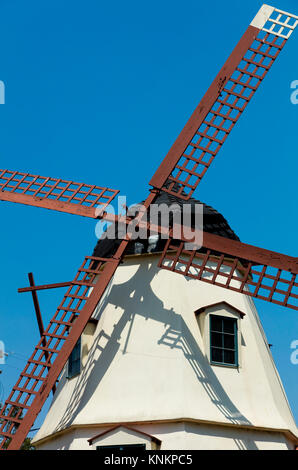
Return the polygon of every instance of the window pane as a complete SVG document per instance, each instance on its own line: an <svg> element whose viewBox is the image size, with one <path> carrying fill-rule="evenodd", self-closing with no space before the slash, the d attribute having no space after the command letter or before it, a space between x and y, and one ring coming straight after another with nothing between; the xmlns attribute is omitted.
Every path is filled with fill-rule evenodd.
<svg viewBox="0 0 298 470"><path fill-rule="evenodd" d="M211 348L211 360L215 362L223 362L223 349Z"/></svg>
<svg viewBox="0 0 298 470"><path fill-rule="evenodd" d="M211 346L223 347L223 341L222 333L216 333L212 332L211 335Z"/></svg>
<svg viewBox="0 0 298 470"><path fill-rule="evenodd" d="M71 378L76 375L80 373L81 359L81 340L79 339L69 357L68 366L68 378Z"/></svg>
<svg viewBox="0 0 298 470"><path fill-rule="evenodd" d="M76 344L76 345L72 352L71 356L73 361L75 361L79 359L80 355L80 345Z"/></svg>
<svg viewBox="0 0 298 470"><path fill-rule="evenodd" d="M237 320L233 318L229 318L215 315L210 315L210 356L211 362L230 365L238 365L237 354Z"/></svg>
<svg viewBox="0 0 298 470"><path fill-rule="evenodd" d="M80 361L78 360L74 361L72 361L69 363L68 376L70 378L80 373Z"/></svg>
<svg viewBox="0 0 298 470"><path fill-rule="evenodd" d="M232 319L223 318L223 331L227 333L234 333L235 323L236 320Z"/></svg>
<svg viewBox="0 0 298 470"><path fill-rule="evenodd" d="M233 349L235 348L235 339L234 335L226 334L224 334L224 348Z"/></svg>
<svg viewBox="0 0 298 470"><path fill-rule="evenodd" d="M224 362L228 364L235 364L235 353L234 351L224 350Z"/></svg>
<svg viewBox="0 0 298 470"><path fill-rule="evenodd" d="M222 330L222 319L219 317L215 316L211 316L211 331L216 331L221 332Z"/></svg>

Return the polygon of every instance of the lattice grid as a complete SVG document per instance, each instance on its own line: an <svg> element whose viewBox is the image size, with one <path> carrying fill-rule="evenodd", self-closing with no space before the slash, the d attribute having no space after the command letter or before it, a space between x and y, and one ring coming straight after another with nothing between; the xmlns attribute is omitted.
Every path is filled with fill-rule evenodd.
<svg viewBox="0 0 298 470"><path fill-rule="evenodd" d="M274 9L267 21L262 29L263 31L274 34L283 38L288 39L298 24L298 16L288 13L278 9Z"/></svg>
<svg viewBox="0 0 298 470"><path fill-rule="evenodd" d="M28 411L33 404L36 396L40 393L50 371L77 318L81 313L88 299L89 294L97 281L97 277L101 276L107 263L114 262L110 259L99 258L93 257L86 257L82 265L79 269L56 312L28 361L17 382L13 388L0 413L0 449L4 449L9 446L10 442Z"/></svg>
<svg viewBox="0 0 298 470"><path fill-rule="evenodd" d="M0 171L0 200L1 198L1 192L7 192L22 196L29 196L41 200L47 200L71 204L78 206L91 207L102 206L102 211L112 201L119 191L108 188L59 179L26 173L18 172L5 169Z"/></svg>
<svg viewBox="0 0 298 470"><path fill-rule="evenodd" d="M170 184L162 188L166 191L185 199L189 199L214 159L223 144L275 60L287 40L272 34L261 31L251 45L217 97L202 123L189 143L169 178ZM177 183L180 187L177 192Z"/></svg>
<svg viewBox="0 0 298 470"><path fill-rule="evenodd" d="M217 253L207 249L206 252L189 251L184 249L184 243L175 243L171 240L168 240L159 263L159 267L178 273L182 275L241 293L293 309L298 311L298 275L284 270L274 268L268 265L255 265L248 259L233 258L223 253Z"/></svg>

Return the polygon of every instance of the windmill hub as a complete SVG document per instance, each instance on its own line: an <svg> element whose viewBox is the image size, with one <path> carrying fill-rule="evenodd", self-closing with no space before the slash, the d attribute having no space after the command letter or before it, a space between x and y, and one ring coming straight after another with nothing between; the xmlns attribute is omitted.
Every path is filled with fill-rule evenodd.
<svg viewBox="0 0 298 470"><path fill-rule="evenodd" d="M186 201L177 196L172 195L162 191L155 200L156 207L161 207L164 205L170 208L176 206L180 209L180 214L183 214L183 207L187 206L193 217L191 217L191 226L195 229L195 205L203 205L203 231L211 233L233 240L239 240L238 236L234 232L229 225L226 219L221 214L211 207L193 198ZM166 243L166 239L162 239L159 235L152 235L151 240L146 232L144 238L138 238L131 241L126 250L126 255L158 252L163 250ZM93 252L93 256L100 257L110 257L114 255L122 240L117 237L117 227L110 227L111 236L105 236L99 240ZM164 222L172 226L173 222L173 214L171 211L168 218L166 216ZM147 215L147 221L150 221L150 206ZM159 212L159 225L162 225L162 218ZM116 237L113 236L116 232Z"/></svg>

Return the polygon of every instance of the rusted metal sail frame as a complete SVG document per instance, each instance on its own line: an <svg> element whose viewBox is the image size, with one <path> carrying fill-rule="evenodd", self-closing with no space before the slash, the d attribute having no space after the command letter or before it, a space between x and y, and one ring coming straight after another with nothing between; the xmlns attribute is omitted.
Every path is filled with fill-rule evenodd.
<svg viewBox="0 0 298 470"><path fill-rule="evenodd" d="M0 170L0 200L7 201L49 209L93 218L97 218L113 200L119 191L108 188L65 180L8 170Z"/></svg>
<svg viewBox="0 0 298 470"><path fill-rule="evenodd" d="M44 327L40 308L34 280L33 273L28 273L29 282L30 284L32 297L35 310L38 327L40 335L43 341L42 345L46 347L46 342L44 338L43 337L44 331ZM46 351L45 358L47 360L49 360L49 356L47 352ZM52 390L54 395L56 389L56 385L54 385Z"/></svg>
<svg viewBox="0 0 298 470"><path fill-rule="evenodd" d="M84 261L56 312L29 359L16 384L13 388L0 413L0 437L0 448L18 449L24 440L55 383L68 358L111 278L119 264L119 260L86 257ZM91 268L96 262L96 269Z"/></svg>
<svg viewBox="0 0 298 470"><path fill-rule="evenodd" d="M129 230L126 238L122 241L113 258L86 257L73 280L56 312L29 359L16 384L13 388L0 413L0 450L7 448L11 450L19 449L22 444L67 361L69 356L106 289L121 260L131 236ZM144 204L144 209L139 213L134 222L137 225L141 220L158 193L151 191Z"/></svg>
<svg viewBox="0 0 298 470"><path fill-rule="evenodd" d="M216 154L298 22L298 18L293 15L287 16L285 22L279 21L284 12L263 5L272 12L278 12L277 19L269 18L269 26L262 27L263 33L255 24L250 26L190 119L150 183L155 188L146 200L144 210L133 222L137 225L154 199L159 188L185 199L189 198L210 165ZM0 448L16 449L20 447L91 315L97 305L121 260L130 237L129 232L120 245L114 257L108 259L87 257L67 292L61 304L33 353L1 412L0 437ZM288 257L213 235L204 233L205 254L185 250L185 240L176 241L168 240L160 262L162 268L181 273L181 264L184 275L193 277L221 286L220 277L227 279L224 286L246 294L245 284L251 282L252 266L263 265L255 288L254 296L258 297L265 278L273 282L266 300L278 303L274 298L275 292L281 292L277 285L281 281L287 284L285 298L281 304L293 308L289 301L290 297L297 300L297 295L292 293L292 289L296 288L297 258ZM102 216L105 208L117 193L113 190L58 180L3 170L0 179L0 199L93 217ZM229 263L230 272L223 269L228 254L235 258ZM268 266L277 267L278 271L276 276L266 273ZM292 274L291 280L280 277L282 269ZM95 205L101 205L101 213L95 211ZM203 273L211 273L212 278L207 280ZM289 20L294 18L295 22L289 26ZM177 193L175 183L181 184ZM238 277L243 266L246 271ZM214 268L214 258L219 260ZM170 185L164 186L169 177ZM279 31L275 34L277 24ZM197 149L200 154L195 156Z"/></svg>
<svg viewBox="0 0 298 470"><path fill-rule="evenodd" d="M32 292L35 291L53 289L65 287L67 287L71 284L71 280L67 282L57 283L44 285L40 285L36 286L34 283L34 285L30 285L30 287L19 288L18 291L18 293Z"/></svg>
<svg viewBox="0 0 298 470"><path fill-rule="evenodd" d="M250 25L234 50L218 74L166 156L152 178L150 184L171 194L177 195L185 200L189 199L205 174L215 157L269 70L285 44L287 39L259 29Z"/></svg>
<svg viewBox="0 0 298 470"><path fill-rule="evenodd" d="M165 268L167 260L175 259L172 252L181 252L182 256L190 257L194 263L196 259L205 259L205 255L196 251L184 250L185 243L189 243L194 239L203 239L202 246L209 255L208 263L212 257L214 263L218 256L222 256L221 269L228 266L232 263L236 270L245 271L245 275L241 278L241 288L234 288L230 281L240 280L236 278L236 271L230 276L218 273L218 276L227 277L227 283L220 282L218 285L258 298L287 307L297 309L295 304L288 301L298 299L297 277L298 269L298 258L275 252L209 233L204 231L200 237L199 230L192 232L182 226L175 225L174 229L155 225L139 219L137 223L140 228L149 230L169 239L164 249L159 266ZM107 213L108 220L128 225L133 221L129 218L113 216ZM177 258L176 263L181 264L179 270L169 262L166 269L181 273L183 272L182 266L189 263L181 262ZM173 242L173 232L181 234L187 234L188 238L182 237L180 241L176 238ZM197 276L186 270L185 275L196 278ZM212 268L206 266L206 272L213 272ZM215 284L219 282L214 278L214 282L209 280L205 281ZM268 291L268 295L260 295L263 291ZM25 288L18 291L29 291L31 288ZM285 295L282 301L277 298ZM201 274L205 270L201 269ZM257 277L258 281L254 281Z"/></svg>
<svg viewBox="0 0 298 470"><path fill-rule="evenodd" d="M178 240L168 239L159 262L159 267L195 279L232 290L249 296L271 302L291 309L298 310L298 258L292 257L253 246L205 232L203 232L203 250L185 250L186 239Z"/></svg>
<svg viewBox="0 0 298 470"><path fill-rule="evenodd" d="M201 235L198 230L194 230L175 224L172 229L151 224L143 220L138 223L139 227L149 231L161 234L163 238L168 238L159 263L159 267L239 292L257 298L290 308L298 310L298 258L290 256L233 240L203 231ZM186 250L184 245L202 239L202 250ZM119 216L118 221L129 224L131 220ZM173 238L173 234L181 234L181 239ZM235 286L236 281L240 282L240 286ZM213 274L207 277L206 273ZM112 220L112 216L108 218ZM198 268L198 272L194 271Z"/></svg>
<svg viewBox="0 0 298 470"><path fill-rule="evenodd" d="M86 257L70 287L24 369L1 411L0 435L2 439L0 448L18 449L32 426L50 391L53 387L71 352L99 301L119 264L129 240L129 235L120 245L114 258L106 258ZM165 247L160 263L160 267L197 279L260 298L260 289L264 289L265 278L272 281L271 289L266 285L269 295L263 299L298 310L297 304L292 304L293 299L297 302L298 295L291 292L297 288L296 276L298 272L298 259L258 248L204 232L204 243L205 253L185 250L183 245L190 240L173 241L170 237ZM285 297L282 303L274 298L275 293L281 293L277 283L284 283L286 288L282 290ZM278 269L275 276L265 271L269 266ZM256 287L254 293L247 292L247 285ZM252 282L252 276L259 273L259 282ZM147 200L149 205L154 199L155 195L151 194ZM288 279L284 278L284 272L289 272L292 278ZM258 265L262 265L261 271L256 271ZM143 215L139 214L139 222Z"/></svg>

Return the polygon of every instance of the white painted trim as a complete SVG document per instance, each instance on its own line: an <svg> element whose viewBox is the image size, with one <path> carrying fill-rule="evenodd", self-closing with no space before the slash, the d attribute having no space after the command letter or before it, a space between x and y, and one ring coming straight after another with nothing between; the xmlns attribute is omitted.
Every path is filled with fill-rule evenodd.
<svg viewBox="0 0 298 470"><path fill-rule="evenodd" d="M243 319L239 313L237 308L235 311L232 305L230 307L231 312L228 311L226 306L224 302L221 303L224 304L220 307L220 301L217 305L211 306L207 306L205 311L200 314L199 318L197 318L203 339L204 344L205 354L211 367L224 367L232 369L242 369L242 343L241 322ZM210 350L210 315L231 318L237 320L237 343L238 365L216 364L211 361Z"/></svg>
<svg viewBox="0 0 298 470"><path fill-rule="evenodd" d="M298 16L284 11L282 10L276 9L275 7L275 11L277 11L277 12L288 16L291 17L298 19Z"/></svg>
<svg viewBox="0 0 298 470"><path fill-rule="evenodd" d="M263 4L262 6L253 20L250 24L255 27L262 29L269 18L274 11L274 7L268 6L270 5Z"/></svg>
<svg viewBox="0 0 298 470"><path fill-rule="evenodd" d="M298 16L278 9L268 5L264 4L262 6L253 20L250 24L255 27L266 32L276 35L285 39L288 39L298 24ZM296 20L293 25L288 25L288 23L292 17ZM274 12L278 13L278 17L274 19L270 17ZM265 28L265 24L269 21L271 23L270 27ZM285 21L279 21L284 14L286 17ZM275 26L280 26L279 30Z"/></svg>
<svg viewBox="0 0 298 470"><path fill-rule="evenodd" d="M246 430L263 431L271 433L282 433L295 444L298 445L298 434L296 435L290 430L283 428L272 428L261 426L256 426L239 423L228 423L213 421L211 420L195 419L184 416L173 419L169 419L134 421L124 423L124 425L133 426L141 426L148 425L180 423L201 424L213 426L218 426L222 428L234 428ZM33 445L37 447L42 444L46 443L77 430L88 430L109 427L120 424L115 422L111 423L103 422L105 423L79 424L72 424L68 427L40 439L36 440L34 435L33 440Z"/></svg>

